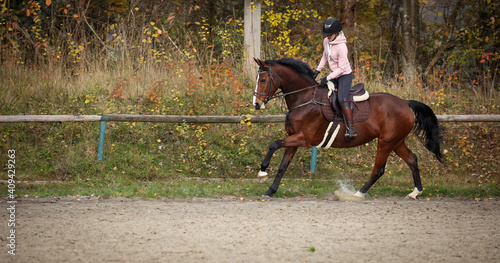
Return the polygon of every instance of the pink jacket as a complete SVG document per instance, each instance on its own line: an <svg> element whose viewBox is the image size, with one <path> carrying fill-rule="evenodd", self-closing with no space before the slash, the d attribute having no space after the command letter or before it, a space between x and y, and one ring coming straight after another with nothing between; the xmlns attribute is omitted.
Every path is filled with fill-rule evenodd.
<svg viewBox="0 0 500 263"><path fill-rule="evenodd" d="M346 43L347 42L345 37L342 33L333 41L329 43L328 38L324 38L323 42L324 50L323 55L319 64L316 70L320 71L324 68L327 62L328 62L331 72L327 77L327 80L331 80L347 74L351 73L352 71L348 58L348 51Z"/></svg>

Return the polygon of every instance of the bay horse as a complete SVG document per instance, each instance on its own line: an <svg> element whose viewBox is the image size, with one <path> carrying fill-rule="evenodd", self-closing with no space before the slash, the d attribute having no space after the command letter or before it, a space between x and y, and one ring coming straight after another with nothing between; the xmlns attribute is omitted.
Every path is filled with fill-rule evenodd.
<svg viewBox="0 0 500 263"><path fill-rule="evenodd" d="M277 191L282 178L298 147L307 147L316 146L323 142L330 124L324 116L319 98L327 96L328 90L326 85L320 86L313 77L313 72L309 65L304 62L290 58L262 61L254 58L259 67L254 95L252 103L256 110L264 108L266 103L275 98L284 98L288 110L286 114L285 127L288 137L276 141L271 144L261 166L258 176L263 181L268 178L266 170L274 153L281 148L285 148L285 152L273 183L263 196L270 197ZM443 156L440 149L441 133L436 116L430 107L423 103L412 100L405 100L386 93L374 93L369 95L369 117L365 120L354 124L358 135L352 138L344 137L345 127L344 122L339 122L338 136L330 143L333 148L348 148L358 146L378 138L377 152L373 169L369 180L354 195L363 199L367 192L384 173L386 164L389 154L393 151L406 162L412 173L415 189L407 196L416 199L423 191L416 155L411 152L404 141L412 130L421 138L426 148L434 154L438 161L442 162Z"/></svg>

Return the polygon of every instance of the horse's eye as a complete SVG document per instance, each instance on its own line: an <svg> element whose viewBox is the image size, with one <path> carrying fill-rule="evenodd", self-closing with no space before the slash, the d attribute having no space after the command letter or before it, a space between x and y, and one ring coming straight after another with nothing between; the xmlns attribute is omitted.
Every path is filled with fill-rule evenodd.
<svg viewBox="0 0 500 263"><path fill-rule="evenodd" d="M266 82L266 79L262 79L260 80L262 83Z"/></svg>

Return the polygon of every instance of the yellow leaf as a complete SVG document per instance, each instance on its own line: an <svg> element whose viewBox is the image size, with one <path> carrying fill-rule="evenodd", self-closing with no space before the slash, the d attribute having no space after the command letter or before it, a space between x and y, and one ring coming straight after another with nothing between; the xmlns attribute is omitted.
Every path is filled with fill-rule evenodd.
<svg viewBox="0 0 500 263"><path fill-rule="evenodd" d="M76 14L73 15L74 18L78 18L79 16Z"/></svg>
<svg viewBox="0 0 500 263"><path fill-rule="evenodd" d="M49 6L51 5L51 0L46 0L46 5Z"/></svg>
<svg viewBox="0 0 500 263"><path fill-rule="evenodd" d="M440 17L444 14L441 12L440 12L438 13L438 17Z"/></svg>

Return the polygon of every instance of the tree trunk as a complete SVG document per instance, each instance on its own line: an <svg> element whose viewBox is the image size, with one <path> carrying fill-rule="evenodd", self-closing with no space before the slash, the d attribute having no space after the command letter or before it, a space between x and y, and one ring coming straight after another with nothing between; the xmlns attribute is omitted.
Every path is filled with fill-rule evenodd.
<svg viewBox="0 0 500 263"><path fill-rule="evenodd" d="M355 68L357 68L357 64L358 60L356 45L356 39L355 32L357 16L357 0L342 0L341 5L341 16L340 20L342 25L343 30L348 40L347 46L349 51L349 58L351 65Z"/></svg>
<svg viewBox="0 0 500 263"><path fill-rule="evenodd" d="M253 78L257 73L257 67L252 58L260 58L261 38L260 40L261 30L261 0L257 0L253 1L249 0L244 0L244 35L245 57L244 63L245 72L247 72L248 77Z"/></svg>
<svg viewBox="0 0 500 263"><path fill-rule="evenodd" d="M402 0L400 9L401 33L401 45L402 49L401 56L402 67L403 73L407 80L413 81L417 76L417 63L416 58L418 39L418 23L415 21L418 21L418 4L417 0Z"/></svg>
<svg viewBox="0 0 500 263"><path fill-rule="evenodd" d="M400 23L399 16L401 2L397 0L394 0L390 5L391 22L389 32L392 32L390 43L390 59L387 61L392 61L391 66L392 64L392 70L395 74L399 74L401 70L401 62L400 55L401 51L400 28Z"/></svg>

